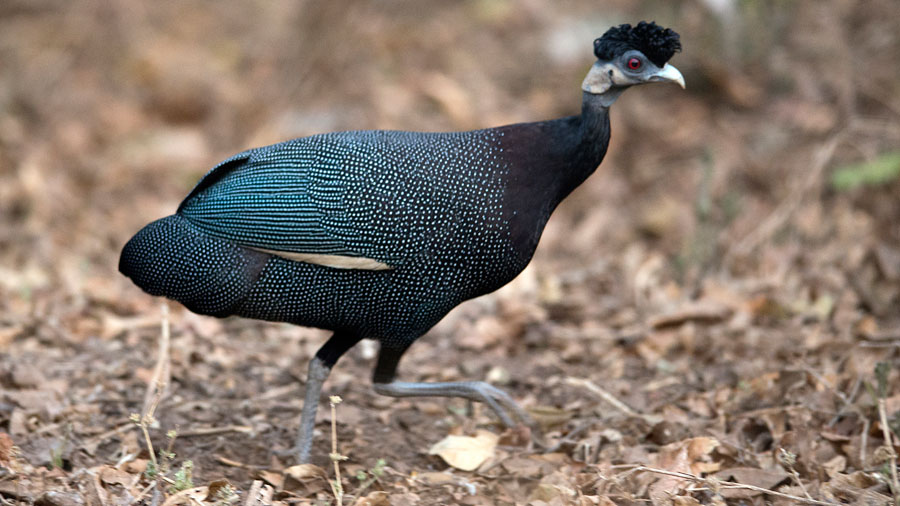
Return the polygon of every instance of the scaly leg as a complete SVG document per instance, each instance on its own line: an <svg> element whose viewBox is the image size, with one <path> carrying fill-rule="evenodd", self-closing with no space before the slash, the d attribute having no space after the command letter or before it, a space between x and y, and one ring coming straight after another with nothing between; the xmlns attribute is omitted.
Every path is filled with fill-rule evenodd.
<svg viewBox="0 0 900 506"><path fill-rule="evenodd" d="M317 409L323 384L337 360L361 339L353 334L335 332L310 361L308 371L305 395L300 424L294 448L298 463L308 463L311 451Z"/></svg>
<svg viewBox="0 0 900 506"><path fill-rule="evenodd" d="M460 382L447 382L425 383L399 382L394 380L398 363L405 349L387 348L382 346L376 367L373 382L373 388L377 394L394 397L410 397L427 396L458 397L480 402L489 406L503 423L508 427L515 427L512 414L521 422L529 426L534 426L533 422L530 417L508 394L488 383L482 381Z"/></svg>

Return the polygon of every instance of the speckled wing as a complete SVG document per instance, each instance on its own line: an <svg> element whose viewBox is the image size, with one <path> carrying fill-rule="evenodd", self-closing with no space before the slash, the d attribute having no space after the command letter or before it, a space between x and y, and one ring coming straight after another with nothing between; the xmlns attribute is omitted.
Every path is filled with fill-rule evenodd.
<svg viewBox="0 0 900 506"><path fill-rule="evenodd" d="M471 162L477 153L491 152L493 145L485 134L432 134L386 131L359 131L312 136L241 153L213 168L179 206L179 213L204 232L254 249L303 255L324 255L368 259L393 267L466 234L458 229L477 223L473 218L490 210L495 215L500 195L493 168L481 163L475 168Z"/></svg>
<svg viewBox="0 0 900 506"><path fill-rule="evenodd" d="M198 228L213 236L232 241L240 245L300 260L306 255L359 258L374 254L375 247L351 247L347 239L363 232L351 229L330 230L326 223L330 213L362 212L344 197L347 187L355 186L351 174L343 171L348 146L312 137L243 152L219 164L206 175L180 205L178 212ZM389 260L383 256L375 260L382 262Z"/></svg>

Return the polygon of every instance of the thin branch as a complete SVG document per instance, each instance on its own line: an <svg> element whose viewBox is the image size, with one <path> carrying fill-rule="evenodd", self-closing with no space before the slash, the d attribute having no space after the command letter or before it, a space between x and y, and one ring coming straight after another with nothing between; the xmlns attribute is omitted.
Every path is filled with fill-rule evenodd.
<svg viewBox="0 0 900 506"><path fill-rule="evenodd" d="M860 463L867 463L867 455L868 435L870 428L871 423L867 417L862 420L863 425L860 436Z"/></svg>
<svg viewBox="0 0 900 506"><path fill-rule="evenodd" d="M338 453L337 443L336 420L336 405L342 401L341 396L330 396L331 418L331 430L332 450L330 457L333 462L335 471L335 479L332 484L332 490L336 500L336 505L341 506L344 494L342 485L339 462L348 458Z"/></svg>
<svg viewBox="0 0 900 506"><path fill-rule="evenodd" d="M576 442L577 438L597 422L597 419L590 419L578 426L563 437L554 445L546 448L540 449L541 453L553 453L559 450L564 444Z"/></svg>
<svg viewBox="0 0 900 506"><path fill-rule="evenodd" d="M231 426L198 428L180 431L178 433L179 437L203 436L234 432L243 433L247 433L252 432L252 427L248 426L230 425Z"/></svg>
<svg viewBox="0 0 900 506"><path fill-rule="evenodd" d="M130 505L136 504L142 500L144 496L145 496L156 486L158 482L154 480L149 483L132 501Z"/></svg>
<svg viewBox="0 0 900 506"><path fill-rule="evenodd" d="M884 397L879 396L878 401L878 408L880 423L886 447L888 451L891 474L891 489L895 505L900 505L900 480L898 480L897 463L897 454L894 448L893 437L888 422L886 407L886 401Z"/></svg>
<svg viewBox="0 0 900 506"><path fill-rule="evenodd" d="M712 489L738 489L749 490L796 501L801 503L828 506L833 506L834 503L782 493L761 487L746 484L716 481L700 477L691 474L664 470L641 465L634 467L634 471L644 471L681 478L703 484Z"/></svg>
<svg viewBox="0 0 900 506"><path fill-rule="evenodd" d="M244 502L244 506L268 505L273 503L271 500L275 490L269 485L260 480L254 480Z"/></svg>
<svg viewBox="0 0 900 506"><path fill-rule="evenodd" d="M568 385L580 386L590 391L603 399L620 411L629 416L642 418L646 415L639 413L614 396L591 381L586 379L571 377L567 377L565 381Z"/></svg>
<svg viewBox="0 0 900 506"><path fill-rule="evenodd" d="M843 138L846 131L842 130L832 136L819 147L812 159L811 166L804 176L803 180L796 183L788 196L751 232L737 242L725 255L726 263L733 263L734 259L747 256L763 243L776 234L781 227L787 222L805 200L817 187L821 180L825 168L831 160L837 147Z"/></svg>
<svg viewBox="0 0 900 506"><path fill-rule="evenodd" d="M168 305L161 303L161 335L158 356L153 376L149 382L144 399L144 404L141 415L133 414L130 420L139 426L145 440L154 469L159 470L159 465L149 433L148 427L152 426L155 422L154 413L166 390L169 379L169 352L170 334L168 312Z"/></svg>
<svg viewBox="0 0 900 506"><path fill-rule="evenodd" d="M803 492L807 499L813 500L811 496L807 490L794 466L796 462L796 455L788 451L783 448L779 448L779 460L781 464L786 466L794 480Z"/></svg>
<svg viewBox="0 0 900 506"><path fill-rule="evenodd" d="M161 337L159 343L157 360L152 377L148 384L143 403L142 416L148 416L152 418L156 408L168 388L170 377L170 337L169 314L168 307L165 303L161 303Z"/></svg>

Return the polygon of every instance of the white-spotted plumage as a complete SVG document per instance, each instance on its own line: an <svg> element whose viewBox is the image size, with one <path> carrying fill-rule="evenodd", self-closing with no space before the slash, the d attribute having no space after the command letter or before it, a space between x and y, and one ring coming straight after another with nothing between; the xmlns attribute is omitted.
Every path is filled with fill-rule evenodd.
<svg viewBox="0 0 900 506"><path fill-rule="evenodd" d="M151 224L127 245L122 258L150 259L151 264L128 272L145 290L177 299L196 312L221 315L225 313L331 329L345 329L405 347L462 301L504 285L525 266L511 244L509 226L502 207L509 165L501 154L503 132L494 130L450 133L417 133L393 131L340 132L299 139L240 153L211 170L184 201L177 214ZM248 258L260 263L252 276L238 277L231 270L247 270Z"/></svg>

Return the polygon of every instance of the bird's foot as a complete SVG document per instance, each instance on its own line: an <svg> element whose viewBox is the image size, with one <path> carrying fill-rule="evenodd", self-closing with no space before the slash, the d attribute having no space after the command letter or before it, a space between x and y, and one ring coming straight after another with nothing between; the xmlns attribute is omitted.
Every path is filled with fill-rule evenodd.
<svg viewBox="0 0 900 506"><path fill-rule="evenodd" d="M309 463L309 451L295 445L295 446L289 448L277 450L272 450L272 454L280 459L287 461L292 461L301 464Z"/></svg>
<svg viewBox="0 0 900 506"><path fill-rule="evenodd" d="M394 397L415 397L424 396L457 397L487 404L506 427L516 427L513 418L530 427L534 427L534 423L529 415L504 391L488 383L482 381L466 382L447 382L427 383L395 382L388 383L376 383L373 387L377 394Z"/></svg>

